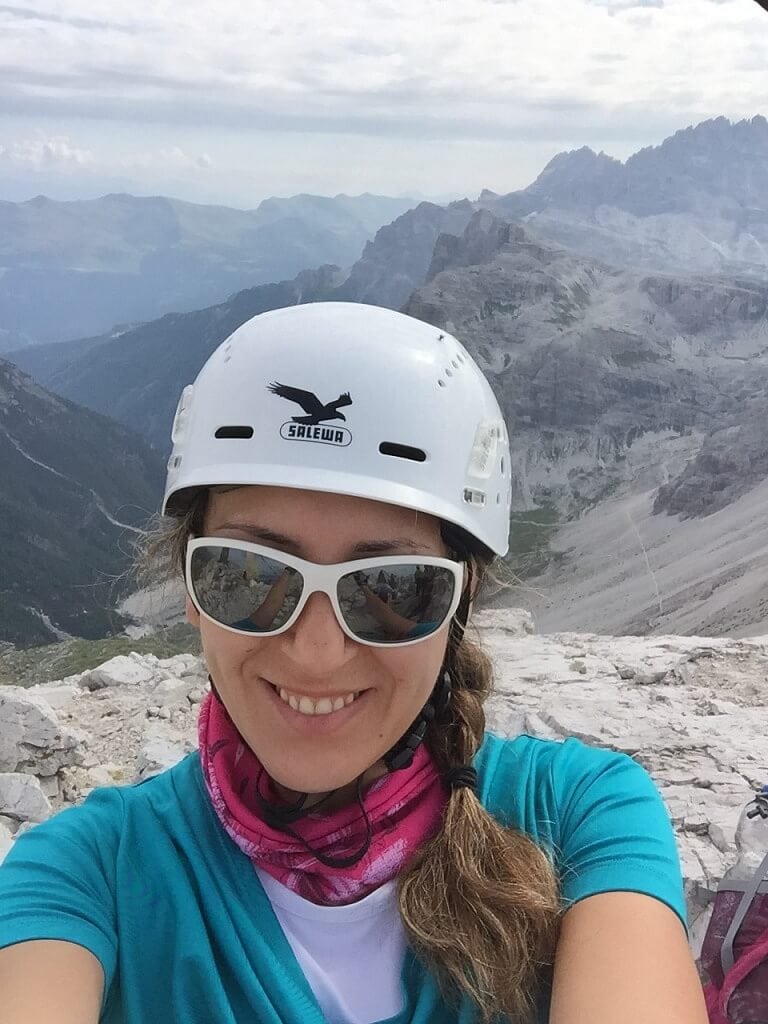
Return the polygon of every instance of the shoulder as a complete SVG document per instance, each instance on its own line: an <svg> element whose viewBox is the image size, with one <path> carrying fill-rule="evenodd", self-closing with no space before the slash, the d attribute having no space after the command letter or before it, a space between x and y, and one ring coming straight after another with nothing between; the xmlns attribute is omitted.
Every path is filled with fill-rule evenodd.
<svg viewBox="0 0 768 1024"><path fill-rule="evenodd" d="M125 835L126 825L134 818L163 817L179 807L184 797L188 799L194 789L195 752L182 759L177 765L145 780L133 784L99 787L91 791L82 803L59 811L18 838L14 844L7 859L12 862L14 850L23 849L28 856L33 849L41 852L50 845L55 845L58 856L65 856L68 849L72 856L92 854L99 850L115 849Z"/></svg>
<svg viewBox="0 0 768 1024"><path fill-rule="evenodd" d="M681 873L674 834L669 815L656 786L646 770L626 754L590 746L573 737L559 742L522 735L508 741L489 734L477 756L480 798L488 811L504 824L521 830L550 850L562 881L565 903L573 903L589 895L616 890L641 892L661 898L685 920Z"/></svg>
<svg viewBox="0 0 768 1024"><path fill-rule="evenodd" d="M554 812L562 824L581 799L599 797L601 793L622 794L628 798L655 788L645 769L626 754L588 745L573 737L561 741L541 739L525 734L509 739L488 732L475 761L479 776L481 799L489 811L507 823L526 828L525 821L535 809L550 818Z"/></svg>

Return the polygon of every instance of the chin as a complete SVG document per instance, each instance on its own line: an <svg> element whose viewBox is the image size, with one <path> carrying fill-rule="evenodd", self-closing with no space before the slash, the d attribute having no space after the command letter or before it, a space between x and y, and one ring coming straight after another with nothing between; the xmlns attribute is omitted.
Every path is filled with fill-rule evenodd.
<svg viewBox="0 0 768 1024"><path fill-rule="evenodd" d="M345 758L343 764L329 766L327 758L315 765L310 762L288 764L281 758L277 757L273 759L263 759L262 764L273 782L285 789L296 793L323 794L355 785L360 775L369 774L372 779L383 773L385 769L382 762L378 761L373 764L362 763L357 766L350 760Z"/></svg>

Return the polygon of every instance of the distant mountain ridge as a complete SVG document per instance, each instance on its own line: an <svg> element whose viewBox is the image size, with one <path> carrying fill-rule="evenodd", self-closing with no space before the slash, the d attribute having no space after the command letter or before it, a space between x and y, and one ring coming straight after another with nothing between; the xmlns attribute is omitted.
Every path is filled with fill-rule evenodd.
<svg viewBox="0 0 768 1024"><path fill-rule="evenodd" d="M129 566L129 554L120 540L145 522L158 505L164 478L163 462L138 435L111 421L46 391L10 363L0 360L0 635L0 640L22 644L43 643L68 634L95 638L120 628L123 621L114 613L115 579Z"/></svg>
<svg viewBox="0 0 768 1024"><path fill-rule="evenodd" d="M523 219L540 237L615 264L660 269L678 268L708 272L748 273L763 276L768 268L768 122L763 115L734 123L722 116L679 131L657 146L643 148L623 163L603 153L597 154L587 147L556 155L529 187L503 196L482 192L479 202L503 218Z"/></svg>
<svg viewBox="0 0 768 1024"><path fill-rule="evenodd" d="M764 413L768 384L768 275L758 262L740 259L768 221L768 200L751 186L763 158L764 118L735 125L721 119L679 134L632 166L635 211L598 202L605 195L620 203L627 181L626 165L585 149L559 156L539 179L537 196L530 189L504 197L484 192L477 203L464 200L443 207L423 202L380 229L350 269L328 264L286 280L245 290L214 307L166 317L123 332L15 352L13 358L49 387L138 429L162 454L168 451L170 425L178 394L224 337L256 313L295 303L344 299L397 307L457 334L485 369L505 413L513 443L514 502L523 530L536 527L538 512L550 523L570 519L566 532L616 506L613 517L642 555L643 540L632 517L642 508L644 528L663 534L665 513L688 516L693 538L696 518L717 514L723 518L709 540L715 549L727 534L730 509L748 507L766 474ZM716 154L734 134L758 140L739 168ZM711 629L734 622L747 629L755 602L749 596L732 615L712 612ZM646 606L622 619L634 630L659 622ZM682 575L701 594L708 586L704 570ZM745 560L742 570L757 588L759 567ZM655 195L653 181L660 187L659 212L643 212ZM553 560L551 585L568 588ZM674 599L685 609L685 586ZM719 196L732 180L733 193Z"/></svg>
<svg viewBox="0 0 768 1024"><path fill-rule="evenodd" d="M413 205L413 201L372 195L327 197L307 195L266 199L254 210L237 210L221 206L202 206L165 197L138 197L116 194L89 201L59 202L40 196L23 203L0 202L0 353L37 342L56 341L105 332L117 324L151 320L168 312L178 312L213 304L246 287L271 282L323 263L351 264L377 229Z"/></svg>
<svg viewBox="0 0 768 1024"><path fill-rule="evenodd" d="M166 452L170 443L170 425L182 385L193 381L209 354L235 329L254 315L282 306L315 301L358 301L398 308L427 277L437 239L443 232L462 231L473 215L474 205L465 200L444 208L425 201L379 230L349 271L332 265L304 272L289 280L244 290L219 305L188 313L170 315L121 333L25 349L9 354L12 360L42 384L80 404L113 417L143 434L159 451Z"/></svg>

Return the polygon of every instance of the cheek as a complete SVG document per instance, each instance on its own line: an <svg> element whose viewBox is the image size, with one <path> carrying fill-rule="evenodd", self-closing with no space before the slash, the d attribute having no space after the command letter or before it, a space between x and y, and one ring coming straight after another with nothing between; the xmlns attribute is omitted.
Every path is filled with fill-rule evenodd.
<svg viewBox="0 0 768 1024"><path fill-rule="evenodd" d="M218 627L207 619L200 617L199 627L203 652L206 662L220 692L230 689L243 671L247 672L248 667L252 660L261 656L263 646L269 643L269 639L256 640L249 637L240 637Z"/></svg>
<svg viewBox="0 0 768 1024"><path fill-rule="evenodd" d="M395 689L393 696L394 701L407 707L407 713L414 712L413 718L427 701L437 681L444 660L447 640L444 636L437 636L412 647L396 650L382 650L379 656L380 663L394 683Z"/></svg>

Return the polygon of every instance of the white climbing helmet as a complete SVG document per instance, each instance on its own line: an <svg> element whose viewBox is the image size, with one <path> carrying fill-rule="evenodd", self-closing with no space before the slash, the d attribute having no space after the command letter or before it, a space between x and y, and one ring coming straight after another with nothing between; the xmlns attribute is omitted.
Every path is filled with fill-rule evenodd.
<svg viewBox="0 0 768 1024"><path fill-rule="evenodd" d="M332 302L297 305L260 314L241 326L213 352L193 384L184 387L175 416L163 511L173 516L182 513L191 495L201 487L223 484L268 484L357 496L415 509L460 526L499 555L507 553L511 493L508 437L502 414L488 382L464 347L447 332L395 311L361 304Z"/></svg>

